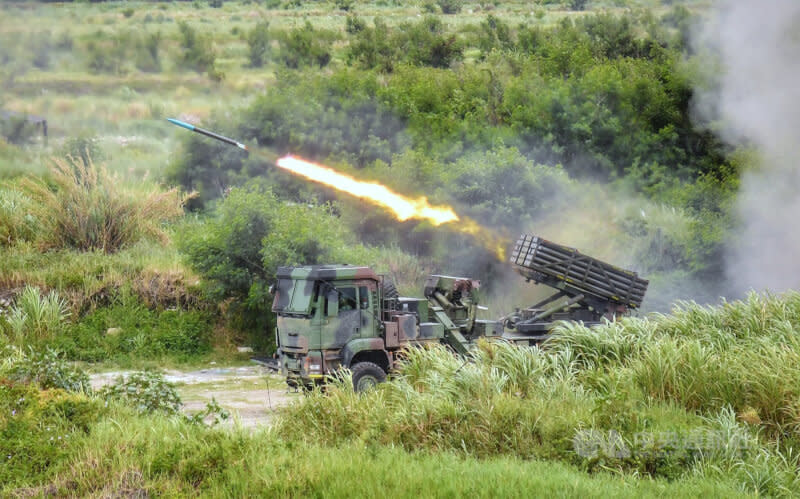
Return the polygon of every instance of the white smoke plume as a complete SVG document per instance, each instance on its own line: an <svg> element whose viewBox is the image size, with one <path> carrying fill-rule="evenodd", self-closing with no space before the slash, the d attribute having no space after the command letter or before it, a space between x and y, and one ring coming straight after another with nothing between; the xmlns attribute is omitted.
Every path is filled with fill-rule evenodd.
<svg viewBox="0 0 800 499"><path fill-rule="evenodd" d="M773 0L761 2L750 0L730 0L720 2L698 37L700 50L711 50L721 63L714 91L700 92L696 103L706 119L713 120L723 139L734 145L752 145L758 150L759 164L743 172L737 206L741 227L733 237L726 264L732 292L738 295L751 289L777 292L792 288L800 290L800 0Z"/></svg>

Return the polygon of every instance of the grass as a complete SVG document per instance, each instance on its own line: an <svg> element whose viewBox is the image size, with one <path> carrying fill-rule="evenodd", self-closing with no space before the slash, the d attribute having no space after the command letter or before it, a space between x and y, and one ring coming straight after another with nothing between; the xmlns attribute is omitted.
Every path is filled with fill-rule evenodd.
<svg viewBox="0 0 800 499"><path fill-rule="evenodd" d="M59 390L40 391L25 385L0 385L0 433L27 428L25 439L0 441L6 462L0 473L0 491L9 496L49 494L77 496L119 494L173 496L200 495L213 497L265 495L274 496L305 496L309 495L391 497L423 494L436 497L469 495L482 497L527 496L532 489L541 494L640 497L705 494L729 497L740 493L730 481L693 477L673 483L608 475L588 476L574 467L558 463L500 458L479 460L448 453L407 452L400 449L352 444L336 447L299 445L268 429L251 434L241 429L221 430L190 423L184 418L137 414L134 409L112 402L105 409L100 400Z"/></svg>
<svg viewBox="0 0 800 499"><path fill-rule="evenodd" d="M314 392L283 412L272 430L210 429L175 417L136 414L131 407L49 387L44 379L12 378L16 355L0 356L0 463L0 495L317 496L525 496L530 495L675 496L798 495L798 446L800 442L800 342L800 296L790 294L779 297L752 296L747 300L710 308L683 303L673 314L626 320L591 330L578 325L561 325L546 351L484 344L469 363L440 349L413 351L397 379L364 396L352 393L345 378L323 394ZM48 145L39 139L19 148L0 141L0 177L7 180L0 192L0 293L21 296L16 305L34 324L0 342L57 344L94 370L128 367L207 366L209 360L242 362L232 349L236 338L204 315L197 275L186 266L174 246L157 242L171 236L174 228L157 215L137 228L132 226L148 214L141 206L152 187L127 187L128 181L161 180L183 135L162 119L171 115L198 124L233 113L273 86L281 69L272 61L262 69L249 68L245 34L264 17L280 33L309 21L315 28L343 33L346 15L327 3L305 3L297 9L265 9L262 4L228 1L218 10L188 3L1 4L0 55L16 50L0 68L0 108L46 116L51 130ZM681 253L658 245L663 229L675 240L694 221L680 210L615 199L599 204L586 185L574 185L587 209L572 209L569 214L594 212L591 221L561 217L536 232L622 265L652 251ZM127 59L112 73L88 74L85 45L124 32L162 35L161 72L141 72ZM444 24L459 30L482 21L489 12L513 26L524 20L543 26L584 14L512 0L493 5L469 4L459 16L442 16ZM61 155L76 135L91 137L108 161L108 172L72 170L63 161L53 178L60 190L34 180L32 191L20 191L18 176L47 177L47 158ZM184 21L213 38L222 81L179 68L178 23ZM415 295L432 265L392 248L368 255L407 294ZM391 26L417 20L422 4L357 3L354 11L370 25L378 15ZM660 442L639 441L637 436L691 435L693 431L710 432L722 442L719 446L661 452ZM81 235L63 207L78 206L86 213L112 213L105 219L124 224L112 233L102 224ZM84 179L119 193L128 206L106 204L78 189ZM589 457L576 454L574 438L582 431L596 431L606 447ZM614 11L631 5L654 8L657 15L669 8L653 0L590 3L594 7ZM633 452L627 457L606 454L612 429ZM503 310L513 297L536 302L528 285L492 309ZM332 65L342 65L344 41L335 43ZM627 233L645 230L649 236L632 245ZM46 49L47 63L37 61L37 47ZM55 247L43 252L42 235ZM55 237L62 228L78 237ZM176 200L174 190L155 194ZM191 395L207 386L186 386ZM131 235L124 245L115 234ZM52 36L39 33L54 25ZM480 56L474 48L466 59Z"/></svg>
<svg viewBox="0 0 800 499"><path fill-rule="evenodd" d="M26 179L20 184L32 200L30 210L37 223L37 241L45 248L72 248L82 251L97 251L113 253L144 239L153 239L166 243L167 235L162 227L164 223L178 219L183 215L183 198L176 189L162 190L145 184L133 189L119 186L120 180L112 177L104 167L94 164L86 151L74 151L77 157L70 156L68 160L54 160L49 181Z"/></svg>
<svg viewBox="0 0 800 499"><path fill-rule="evenodd" d="M316 392L287 409L285 417L279 421L277 431L289 439L333 446L354 444L399 447L410 451L451 452L470 457L487 458L498 456L559 461L594 471L605 470L678 480L690 476L723 476L733 479L744 491L772 495L800 493L797 449L800 444L800 414L797 403L800 392L800 343L795 329L800 325L800 294L791 292L780 296L751 295L748 299L710 308L685 302L670 315L654 315L647 319L630 319L590 329L568 322L557 328L546 349L521 348L501 343L483 343L467 362L439 347L410 350L395 380L364 395L354 394L348 377L334 382L324 393ZM578 453L575 442L581 432L590 435L600 450L590 455ZM607 451L612 444L628 450L622 453ZM705 443L691 442L699 435L706 435Z"/></svg>
<svg viewBox="0 0 800 499"><path fill-rule="evenodd" d="M28 285L39 287L43 290L57 289L63 298L67 300L73 312L85 312L99 305L107 304L118 289L128 286L149 306L186 306L197 304L199 295L196 290L197 277L185 267L174 247L151 242L142 242L111 255L98 252L80 252L72 250L61 250L42 252L32 243L23 243L2 250L0 261L0 289L12 290L21 289Z"/></svg>

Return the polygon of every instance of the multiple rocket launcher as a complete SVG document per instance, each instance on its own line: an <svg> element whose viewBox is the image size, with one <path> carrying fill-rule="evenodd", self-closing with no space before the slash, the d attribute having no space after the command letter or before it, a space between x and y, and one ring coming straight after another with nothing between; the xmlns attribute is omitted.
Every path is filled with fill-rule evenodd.
<svg viewBox="0 0 800 499"><path fill-rule="evenodd" d="M618 315L624 315L641 305L648 283L634 272L616 267L581 253L576 249L554 243L535 236L522 234L515 244L509 261L517 272L529 281L544 284L558 291L530 308L517 311L505 317L505 326L523 336L531 335L532 342L545 334L554 319L581 320L589 324L596 323L604 318L611 320ZM357 181L349 177L341 176L349 182L378 188L376 196L366 197L392 210L403 220L395 206L384 202L380 197L398 198L411 204L424 202L425 206L420 213L424 219L431 208L438 209L443 207L430 207L425 199L411 200L390 191L384 187ZM166 119L173 124L250 152L246 145L230 138L173 118ZM459 217L454 214L435 224L459 221ZM309 164L335 176L339 175L335 171L316 165ZM295 172L308 178L315 179L301 172ZM334 186L338 186L321 180L316 180ZM358 193L350 192L356 196L363 197ZM475 221L465 219L469 224Z"/></svg>

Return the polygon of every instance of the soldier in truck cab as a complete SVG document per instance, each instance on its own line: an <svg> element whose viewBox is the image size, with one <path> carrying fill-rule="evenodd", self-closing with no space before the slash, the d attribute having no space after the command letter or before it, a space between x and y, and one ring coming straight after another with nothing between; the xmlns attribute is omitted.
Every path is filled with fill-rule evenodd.
<svg viewBox="0 0 800 499"><path fill-rule="evenodd" d="M348 311L356 309L356 292L355 288L351 288L337 288L338 293L339 297L339 312Z"/></svg>

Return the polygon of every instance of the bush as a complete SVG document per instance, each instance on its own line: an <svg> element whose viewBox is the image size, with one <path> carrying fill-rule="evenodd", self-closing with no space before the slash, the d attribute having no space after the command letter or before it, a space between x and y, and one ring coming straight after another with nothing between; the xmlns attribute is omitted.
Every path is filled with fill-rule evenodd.
<svg viewBox="0 0 800 499"><path fill-rule="evenodd" d="M569 3L569 8L574 11L581 11L585 10L588 3L588 0L570 0Z"/></svg>
<svg viewBox="0 0 800 499"><path fill-rule="evenodd" d="M83 371L69 364L54 350L48 349L42 352L38 352L31 350L27 353L19 355L11 365L0 373L0 378L5 377L10 380L22 383L34 383L45 389L62 389L67 391L91 394L91 388L88 375Z"/></svg>
<svg viewBox="0 0 800 499"><path fill-rule="evenodd" d="M236 314L243 328L261 333L267 330L267 322L273 318L270 311L272 298L268 291L278 266L339 262L357 263L364 258L364 248L356 243L352 235L327 207L284 203L270 191L250 185L244 188L234 188L215 210L212 218L201 227L190 227L178 240L179 249L186 254L189 262L206 280L207 291L213 300L235 299L230 310ZM272 341L271 337L259 337L261 341Z"/></svg>
<svg viewBox="0 0 800 499"><path fill-rule="evenodd" d="M280 42L281 47L278 57L283 64L290 68L296 68L315 65L321 68L327 65L331 59L330 44L328 40L332 35L328 32L315 29L307 20L303 27L295 28L282 35Z"/></svg>
<svg viewBox="0 0 800 499"><path fill-rule="evenodd" d="M87 134L80 135L67 138L59 150L58 156L66 159L71 162L76 162L79 160L83 165L87 167L94 162L101 162L105 160L107 156L99 144L99 140L95 137Z"/></svg>
<svg viewBox="0 0 800 499"><path fill-rule="evenodd" d="M266 61L269 55L271 38L269 30L269 23L266 21L259 21L256 25L247 35L247 41L249 48L248 54L251 67L262 67Z"/></svg>
<svg viewBox="0 0 800 499"><path fill-rule="evenodd" d="M480 25L481 30L478 35L478 45L484 57L493 49L506 50L513 48L513 42L510 29L508 25L490 13Z"/></svg>
<svg viewBox="0 0 800 499"><path fill-rule="evenodd" d="M128 53L132 42L130 34L124 33L107 37L100 32L87 42L86 49L88 59L87 64L91 73L107 73L120 74L124 72L125 64L129 60Z"/></svg>
<svg viewBox="0 0 800 499"><path fill-rule="evenodd" d="M179 23L180 44L182 51L179 61L180 66L200 72L206 72L213 80L221 80L224 75L218 71L215 65L216 61L216 53L213 47L211 38L197 33L197 31L184 21Z"/></svg>
<svg viewBox="0 0 800 499"><path fill-rule="evenodd" d="M20 145L28 143L33 141L35 136L39 133L39 125L28 120L26 116L22 115L16 115L12 114L7 116L0 116L0 135L10 144Z"/></svg>
<svg viewBox="0 0 800 499"><path fill-rule="evenodd" d="M223 408L213 398L203 410L191 415L182 415L180 411L183 405L175 384L167 381L162 374L152 371L134 372L126 377L121 376L117 378L113 385L106 386L99 392L99 396L107 400L114 399L132 407L140 414L146 415L158 413L169 416L181 415L182 420L190 423L201 424L207 421L213 426L231 417L228 411Z"/></svg>
<svg viewBox="0 0 800 499"><path fill-rule="evenodd" d="M123 362L169 357L178 360L186 360L211 352L210 335L212 325L209 315L201 311L151 310L126 292L122 292L109 306L94 310L66 329L53 343L71 359L94 362L112 359Z"/></svg>
<svg viewBox="0 0 800 499"><path fill-rule="evenodd" d="M150 371L148 372L135 372L126 377L119 376L113 385L106 386L99 393L100 397L118 399L135 408L139 413L148 414L159 412L170 415L178 414L182 405L180 397L173 383L167 382L160 373Z"/></svg>
<svg viewBox="0 0 800 499"><path fill-rule="evenodd" d="M51 170L53 189L43 180L27 179L22 185L33 201L32 212L40 222L39 239L44 246L55 248L73 248L83 251L99 250L109 254L143 239L152 238L166 242L167 236L162 224L177 219L183 215L182 206L184 199L175 188L165 191L151 187L133 189L121 186L118 179L112 178L104 167L95 164L60 160L54 160Z"/></svg>
<svg viewBox="0 0 800 499"><path fill-rule="evenodd" d="M40 481L47 482L57 473L60 467L78 452L81 440L104 414L102 403L81 393L69 393L59 389L41 389L34 384L14 382L0 376L0 429L0 454L4 460L0 470L0 490L4 496L21 494L31 489L23 487Z"/></svg>
<svg viewBox="0 0 800 499"><path fill-rule="evenodd" d="M60 333L64 322L70 315L66 301L62 299L56 291L51 291L46 295L42 295L38 288L27 286L17 298L6 319L10 336L20 346L53 339L56 334Z"/></svg>
<svg viewBox="0 0 800 499"><path fill-rule="evenodd" d="M455 36L445 33L442 21L434 16L427 16L418 23L414 24L403 24L397 32L393 41L411 64L441 68L448 68L454 62L463 58L463 48Z"/></svg>
<svg viewBox="0 0 800 499"><path fill-rule="evenodd" d="M436 2L444 14L457 14L462 10L464 2L463 0L436 0Z"/></svg>
<svg viewBox="0 0 800 499"><path fill-rule="evenodd" d="M138 70L148 72L161 72L160 46L162 41L161 32L146 34L143 38L138 39L135 44L135 64Z"/></svg>
<svg viewBox="0 0 800 499"><path fill-rule="evenodd" d="M335 5L337 9L341 10L346 12L352 10L355 4L354 0L335 0Z"/></svg>
<svg viewBox="0 0 800 499"><path fill-rule="evenodd" d="M27 241L32 240L35 236L38 224L32 213L31 205L33 201L26 195L17 189L0 187L0 246L12 245L20 241Z"/></svg>
<svg viewBox="0 0 800 499"><path fill-rule="evenodd" d="M398 57L397 53L398 48L391 36L387 25L379 18L374 18L374 27L368 27L361 19L348 17L348 31L353 37L348 47L347 58L348 63L355 64L364 69L371 69L376 68L382 71L391 72Z"/></svg>

